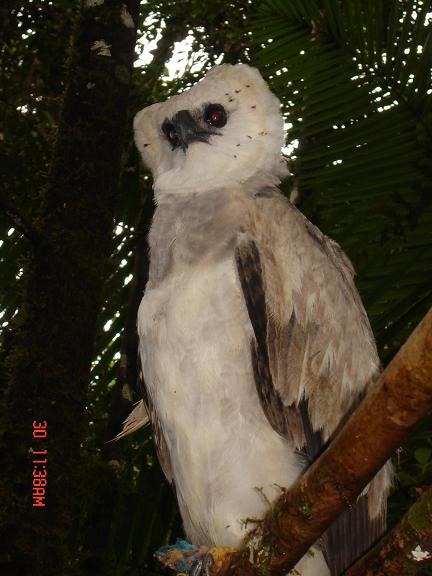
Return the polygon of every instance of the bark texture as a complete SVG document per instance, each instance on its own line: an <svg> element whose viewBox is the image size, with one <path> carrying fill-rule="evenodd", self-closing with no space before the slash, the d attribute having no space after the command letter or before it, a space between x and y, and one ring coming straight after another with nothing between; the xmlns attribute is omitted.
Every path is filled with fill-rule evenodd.
<svg viewBox="0 0 432 576"><path fill-rule="evenodd" d="M330 446L312 465L290 490L282 494L265 518L250 535L245 551L233 554L229 567L223 568L224 576L235 574L252 574L264 570L280 576L287 574L340 513L353 502L376 473L419 421L432 410L432 311L431 309L383 373L374 387ZM252 556L256 566L250 565L250 546L259 553Z"/></svg>
<svg viewBox="0 0 432 576"><path fill-rule="evenodd" d="M101 4L85 2L76 29L68 73L68 80L56 143L46 188L41 194L40 210L32 225L36 233L32 256L26 267L26 285L25 304L16 322L8 360L8 388L6 400L6 422L2 442L3 461L1 470L0 495L3 504L0 518L3 573L20 576L62 574L69 561L67 539L73 507L79 497L77 480L80 463L79 452L84 430L86 397L101 290L108 272L116 189L119 172L140 0L106 0ZM32 450L47 449L46 507L32 508ZM32 437L33 421L47 421L47 438L37 440Z"/></svg>

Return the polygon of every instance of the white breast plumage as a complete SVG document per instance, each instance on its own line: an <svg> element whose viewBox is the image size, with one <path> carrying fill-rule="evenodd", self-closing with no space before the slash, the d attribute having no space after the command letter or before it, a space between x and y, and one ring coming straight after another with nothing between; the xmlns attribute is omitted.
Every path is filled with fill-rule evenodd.
<svg viewBox="0 0 432 576"><path fill-rule="evenodd" d="M206 544L237 545L245 532L241 519L261 516L265 510L265 502L257 489L262 488L271 500L278 491L276 485L282 486L292 482L301 471L301 462L287 442L270 427L258 402L250 358L251 328L232 256L211 266L190 267L181 273L174 270L158 287L147 291L140 307L138 323L144 372L149 393L163 428L184 518L190 518L184 528L191 539Z"/></svg>

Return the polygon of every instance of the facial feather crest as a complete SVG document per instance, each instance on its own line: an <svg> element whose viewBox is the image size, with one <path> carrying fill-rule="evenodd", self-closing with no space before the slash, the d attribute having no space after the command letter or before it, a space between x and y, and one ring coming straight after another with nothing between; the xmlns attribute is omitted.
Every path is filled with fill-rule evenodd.
<svg viewBox="0 0 432 576"><path fill-rule="evenodd" d="M135 141L145 164L152 171L156 198L166 192L202 192L238 182L242 183L256 175L267 177L277 184L287 172L286 164L281 154L284 138L283 121L279 101L270 90L257 69L241 64L233 65L225 64L213 68L204 78L188 90L163 102L145 108L137 114L134 121ZM220 126L220 114L224 114L226 123Z"/></svg>

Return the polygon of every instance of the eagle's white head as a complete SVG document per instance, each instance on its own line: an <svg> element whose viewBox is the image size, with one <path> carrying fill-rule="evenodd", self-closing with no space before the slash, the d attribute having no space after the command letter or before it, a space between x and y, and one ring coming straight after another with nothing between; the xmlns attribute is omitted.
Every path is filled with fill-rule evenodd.
<svg viewBox="0 0 432 576"><path fill-rule="evenodd" d="M198 192L245 181L254 176L277 181L286 173L286 164L281 154L284 139L283 120L278 99L270 90L257 69L241 64L233 65L225 64L212 68L203 79L181 94L170 98L165 102L152 105L139 112L134 119L135 141L145 163L153 173L156 198L165 192Z"/></svg>

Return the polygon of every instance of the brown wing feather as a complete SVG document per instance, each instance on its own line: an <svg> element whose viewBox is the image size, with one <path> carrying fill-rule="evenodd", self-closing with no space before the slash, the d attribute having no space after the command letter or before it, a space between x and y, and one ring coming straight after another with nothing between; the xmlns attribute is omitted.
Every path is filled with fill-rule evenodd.
<svg viewBox="0 0 432 576"><path fill-rule="evenodd" d="M261 256L256 241L249 239L238 244L235 255L239 277L246 305L255 336L251 343L251 354L258 397L271 426L281 435L292 440L296 446L301 446L306 457L311 463L326 446L321 431L313 429L310 419L308 399L303 397L299 403L284 404L280 394L273 380L271 366L278 368L278 375L290 373L291 378L299 375L303 371L308 352L308 329L297 321L294 309L287 325L281 328L273 320L267 306ZM367 496L363 496L349 509L343 513L324 535L325 555L333 576L338 575L371 546L386 528L383 514L371 522L368 512Z"/></svg>
<svg viewBox="0 0 432 576"><path fill-rule="evenodd" d="M277 432L283 436L292 438L297 445L303 444L303 436L301 419L297 409L293 406L285 406L278 391L274 385L270 368L268 341L269 320L267 316L267 311L260 258L257 246L253 240L246 244L239 244L236 248L235 255L238 272L245 300L255 337L251 342L251 354L252 362L259 400L270 424Z"/></svg>

